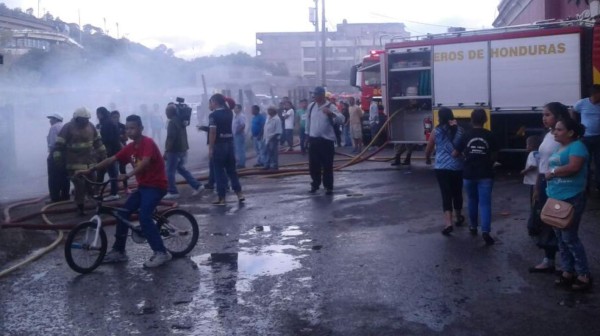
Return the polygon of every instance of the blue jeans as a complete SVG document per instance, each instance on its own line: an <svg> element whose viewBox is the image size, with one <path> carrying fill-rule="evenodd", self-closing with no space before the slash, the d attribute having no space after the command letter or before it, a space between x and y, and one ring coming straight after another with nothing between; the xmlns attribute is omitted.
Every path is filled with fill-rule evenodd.
<svg viewBox="0 0 600 336"><path fill-rule="evenodd" d="M243 134L234 134L235 158L238 166L243 167L245 167L246 156L245 139L245 135Z"/></svg>
<svg viewBox="0 0 600 336"><path fill-rule="evenodd" d="M464 186L467 194L468 202L468 210L471 228L476 228L478 225L478 218L480 212L481 222L481 231L488 234L491 230L491 198L493 183L493 179L489 178L485 179L474 180L464 179Z"/></svg>
<svg viewBox="0 0 600 336"><path fill-rule="evenodd" d="M187 182L193 189L198 189L200 186L200 184L191 174L185 167L185 163L187 158L187 152L167 152L166 155L167 160L166 165L166 169L168 184L168 192L173 194L177 194L178 190L176 186L175 173L178 172Z"/></svg>
<svg viewBox="0 0 600 336"><path fill-rule="evenodd" d="M213 150L214 171L218 197L222 199L225 197L228 181L228 177L231 182L232 189L236 192L241 192L241 186L237 174L235 165L234 148L233 142L227 142L223 143L215 143Z"/></svg>
<svg viewBox="0 0 600 336"><path fill-rule="evenodd" d="M573 223L565 229L559 229L555 228L554 231L558 239L558 243L560 254L562 270L565 272L582 276L589 275L588 261L584 247L578 236L578 231L580 223L586 203L586 198L584 192L564 201L573 205L574 211Z"/></svg>
<svg viewBox="0 0 600 336"><path fill-rule="evenodd" d="M293 129L285 129L284 132L284 136L282 142L282 144L286 142L287 142L289 147L292 147L293 145Z"/></svg>
<svg viewBox="0 0 600 336"><path fill-rule="evenodd" d="M300 148L302 153L306 153L307 136L305 132L306 131L305 127L300 126L300 132L299 136L300 140Z"/></svg>
<svg viewBox="0 0 600 336"><path fill-rule="evenodd" d="M352 146L352 140L350 136L350 125L348 124L344 124L343 127L342 134L343 136L344 146Z"/></svg>
<svg viewBox="0 0 600 336"><path fill-rule="evenodd" d="M127 200L121 208L123 210L119 211L119 215L129 221L130 215L139 209L139 221L144 236L147 240L152 250L156 252L166 252L163 242L155 222L152 218L153 213L162 198L166 193L164 190L152 187L148 187L140 186ZM113 249L124 253L129 227L122 220L118 218L116 228L115 238L116 238Z"/></svg>
<svg viewBox="0 0 600 336"><path fill-rule="evenodd" d="M266 162L264 152L265 143L264 139L256 137L252 137L257 158L257 164L265 165Z"/></svg>
<svg viewBox="0 0 600 336"><path fill-rule="evenodd" d="M279 149L278 142L279 144L279 139L278 135L274 135L266 144L264 150L265 161L264 165L266 169L267 168L278 169L278 153Z"/></svg>

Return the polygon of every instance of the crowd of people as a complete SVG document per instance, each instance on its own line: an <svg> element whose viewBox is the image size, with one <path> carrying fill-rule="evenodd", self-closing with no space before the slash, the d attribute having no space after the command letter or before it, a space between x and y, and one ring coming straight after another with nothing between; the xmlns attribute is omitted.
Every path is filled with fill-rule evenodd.
<svg viewBox="0 0 600 336"><path fill-rule="evenodd" d="M240 202L246 201L236 170L245 167L247 121L241 105L219 93L209 99L209 125L201 129L208 131L209 180L203 187L185 167L189 147L185 122L173 102L166 105L167 131L163 155L152 139L143 135L143 123L138 115L127 116L127 125L120 124L120 113L100 106L95 112L99 122L95 127L90 121L91 113L85 108L76 109L71 121L63 125L63 119L58 113L50 116L48 171L51 202L69 200L69 177L93 174L98 181L103 181L107 173L111 179L110 194L103 199L107 201L119 199L117 179L121 180L130 195L123 209L123 219L139 209L142 228L155 254L148 263L149 267L160 265L170 259L151 222L151 213L161 199L176 199L180 195L175 183L176 172L183 176L192 189L192 197L205 189L216 189L215 205L225 205L227 190L232 189ZM577 235L586 201L586 186L600 188L599 173L591 183L588 166L593 162L598 172L600 139L600 86L594 84L590 97L577 102L571 111L562 103L552 102L545 105L541 119L547 131L542 137L534 136L527 137L527 149L530 153L522 173L525 184L530 185L531 206L528 232L544 252L543 261L529 269L533 273L554 273L557 269L555 261L559 252L561 268L556 284L578 290L590 289L592 282L584 246ZM458 124L451 109L442 106L438 112L439 124L433 129L425 151L426 163L431 164L431 157L435 150L434 169L441 193L444 225L442 235L451 236L454 228L468 222L469 232L474 236L481 235L486 245L492 245L496 242L492 235L492 199L494 180L494 166L499 147L494 135L486 127L489 113L479 107L471 112L471 126L467 131ZM362 150L362 111L353 98L339 104L327 97L325 88L317 87L313 92L313 101L301 100L297 109L285 98L279 107L269 106L264 116L259 105L253 105L249 130L256 154L256 168L279 170L279 146L284 145L288 151L294 148L294 129L299 128L300 152L307 153L311 180L310 193L315 194L323 185L326 196L334 193L333 162L336 144L353 146L354 153ZM573 208L574 216L566 227L552 227L541 220L544 205L551 199L566 202ZM106 260L116 262L126 260L124 238L128 227L120 222L117 231L117 240ZM94 192L82 179L73 178L75 204L80 214L84 214L85 195ZM381 110L373 103L369 115L373 132L377 133ZM132 193L127 186L126 181L135 174L139 187ZM467 219L463 214L463 188L466 194L468 207ZM409 151L405 161L410 162L411 147L403 146L397 152ZM133 168L127 173L129 163Z"/></svg>
<svg viewBox="0 0 600 336"><path fill-rule="evenodd" d="M545 106L541 117L546 133L541 137L533 135L526 139L527 149L529 153L525 166L521 173L524 177L523 183L530 186L531 207L527 228L528 234L534 238L537 246L545 252L542 261L528 270L532 273L558 274L555 285L578 291L586 291L592 286L592 280L584 247L579 237L579 230L589 188L599 189L598 176L598 164L600 137L600 85L593 85L590 96L576 103L571 111L563 103L551 102ZM439 111L439 124L435 127L426 147L426 163L431 165L431 156L435 149L435 162L434 169L441 193L444 225L441 233L450 237L455 227L463 225L467 219L462 215L463 201L463 188L467 196L469 232L476 237L480 228L485 245L493 245L496 241L491 235L492 199L494 180L494 167L499 147L494 135L485 126L488 121L487 111L477 108L471 112L471 129L465 130L459 126L450 108L442 107ZM542 219L545 213L556 211L562 206L572 209L571 217L562 218L560 225ZM595 172L593 180L589 168L593 160ZM558 252L560 261L560 268L554 263Z"/></svg>

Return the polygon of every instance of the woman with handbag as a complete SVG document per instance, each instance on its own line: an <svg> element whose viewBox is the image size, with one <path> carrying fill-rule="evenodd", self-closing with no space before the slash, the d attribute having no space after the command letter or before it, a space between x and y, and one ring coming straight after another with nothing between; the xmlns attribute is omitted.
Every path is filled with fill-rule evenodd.
<svg viewBox="0 0 600 336"><path fill-rule="evenodd" d="M547 184L546 175L549 171L549 158L559 149L560 144L555 141L553 133L554 128L558 120L563 119L570 118L568 108L564 105L558 102L551 102L544 106L542 114L542 121L544 126L548 131L544 136L541 144L539 148L539 155L538 176L533 196L533 200L538 210L538 217L542 207L546 202L547 198L546 191ZM530 273L539 273L554 274L555 270L555 257L558 250L558 243L554 231L552 227L539 221L540 225L536 230L537 235L535 237L536 245L545 252L542 262L528 269Z"/></svg>
<svg viewBox="0 0 600 336"><path fill-rule="evenodd" d="M579 123L571 118L565 118L559 120L556 124L553 132L555 140L560 144L560 148L550 157L549 164L550 171L546 173L548 202L556 203L556 199L570 204L573 208L572 220L569 225L561 229L555 227L554 230L558 240L561 262L563 272L556 281L556 285L579 291L585 291L591 287L592 281L589 270L586 253L583 245L578 236L578 230L586 201L585 192L589 155L585 145L579 140L584 134L584 127ZM542 214L546 213L544 208Z"/></svg>

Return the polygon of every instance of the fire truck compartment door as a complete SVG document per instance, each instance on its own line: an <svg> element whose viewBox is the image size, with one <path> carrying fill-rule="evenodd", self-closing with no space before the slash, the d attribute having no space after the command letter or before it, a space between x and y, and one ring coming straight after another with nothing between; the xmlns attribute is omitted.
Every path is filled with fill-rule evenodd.
<svg viewBox="0 0 600 336"><path fill-rule="evenodd" d="M433 60L434 86L434 105L439 105L455 107L456 106L478 106L482 103L489 107L489 45L487 41L484 42L462 43L434 46Z"/></svg>
<svg viewBox="0 0 600 336"><path fill-rule="evenodd" d="M490 47L491 63L491 80L492 104L495 109L525 109L530 110L534 107L541 108L548 102L557 101L570 105L574 103L580 98L581 86L580 34L566 34L491 41Z"/></svg>

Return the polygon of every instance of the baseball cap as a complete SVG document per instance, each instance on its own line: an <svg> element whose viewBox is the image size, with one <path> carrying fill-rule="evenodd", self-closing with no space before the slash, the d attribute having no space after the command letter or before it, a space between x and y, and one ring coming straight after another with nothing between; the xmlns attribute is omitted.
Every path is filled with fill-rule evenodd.
<svg viewBox="0 0 600 336"><path fill-rule="evenodd" d="M60 115L56 113L50 115L48 115L47 118L53 118L58 120L62 122L63 121L63 117Z"/></svg>
<svg viewBox="0 0 600 336"><path fill-rule="evenodd" d="M77 109L76 109L74 113L73 114L73 118L79 118L77 117L90 119L91 118L91 114L85 107L81 107Z"/></svg>
<svg viewBox="0 0 600 336"><path fill-rule="evenodd" d="M320 86L317 87L316 86L313 92L314 95L325 95L326 92L324 88Z"/></svg>

